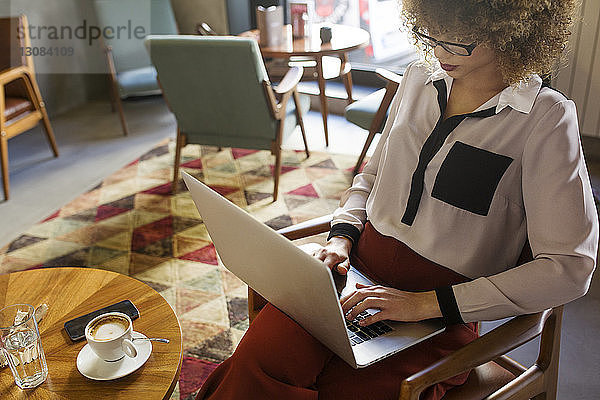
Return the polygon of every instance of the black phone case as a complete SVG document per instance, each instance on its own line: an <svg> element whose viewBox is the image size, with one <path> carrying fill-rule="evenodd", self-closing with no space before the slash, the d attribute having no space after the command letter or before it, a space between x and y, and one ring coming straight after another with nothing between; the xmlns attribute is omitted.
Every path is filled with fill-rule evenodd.
<svg viewBox="0 0 600 400"><path fill-rule="evenodd" d="M75 318L64 323L64 327L71 340L75 342L85 338L85 327L95 317L104 313L111 312L120 312L126 314L133 320L139 317L139 311L130 300L124 300L100 309Z"/></svg>

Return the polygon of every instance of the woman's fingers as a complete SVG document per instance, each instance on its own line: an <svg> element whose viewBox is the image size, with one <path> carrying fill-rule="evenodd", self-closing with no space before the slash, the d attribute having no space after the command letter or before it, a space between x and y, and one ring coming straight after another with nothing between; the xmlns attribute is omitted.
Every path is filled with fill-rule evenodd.
<svg viewBox="0 0 600 400"><path fill-rule="evenodd" d="M391 288L384 287L379 285L373 286L360 284L356 284L356 291L341 298L342 309L348 320L354 320L361 313L368 309L377 309L379 312L360 321L360 325L369 325L375 322L386 319L401 321L405 321L418 320L411 316L413 312L411 302L408 300L411 295L410 293Z"/></svg>
<svg viewBox="0 0 600 400"><path fill-rule="evenodd" d="M346 258L346 260L338 264L336 268L338 273L342 275L346 275L350 268L350 263L348 258Z"/></svg>
<svg viewBox="0 0 600 400"><path fill-rule="evenodd" d="M367 326L375 323L381 321L391 319L388 312L382 310L374 314L370 315L359 321L358 320L359 325L363 326Z"/></svg>
<svg viewBox="0 0 600 400"><path fill-rule="evenodd" d="M376 297L367 297L352 308L346 315L348 320L354 320L357 316L363 312L368 309L376 309L380 310L380 314L385 308L385 299L380 298Z"/></svg>
<svg viewBox="0 0 600 400"><path fill-rule="evenodd" d="M368 325L381 320L387 319L397 321L402 321L411 322L431 318L441 317L442 314L434 291L422 292L410 292L382 286L372 286L356 284L356 291L341 298L340 300L344 314L349 320L353 320L362 312L368 309L376 309L381 311L371 316L361 320L361 325Z"/></svg>
<svg viewBox="0 0 600 400"><path fill-rule="evenodd" d="M370 288L374 288L371 286L364 285L357 283L356 286L357 290L353 292L342 297L340 300L344 314L346 314L355 307L361 302L365 300L368 296L372 294Z"/></svg>
<svg viewBox="0 0 600 400"><path fill-rule="evenodd" d="M321 248L313 252L313 256L319 260L324 262L327 267L331 269L335 268L341 275L346 274L349 269L349 260L347 252L336 248L330 249L326 247L321 247Z"/></svg>
<svg viewBox="0 0 600 400"><path fill-rule="evenodd" d="M318 250L314 251L312 255L316 258L322 261L324 260L327 255L326 249L324 247L320 247Z"/></svg>

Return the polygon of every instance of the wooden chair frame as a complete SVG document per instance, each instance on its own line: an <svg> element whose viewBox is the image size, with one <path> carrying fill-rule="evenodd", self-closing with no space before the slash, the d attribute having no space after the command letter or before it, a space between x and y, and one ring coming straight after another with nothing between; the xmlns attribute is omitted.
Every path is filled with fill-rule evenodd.
<svg viewBox="0 0 600 400"><path fill-rule="evenodd" d="M354 176L358 173L368 150L374 138L375 134L379 133L383 128L384 123L386 119L387 111L400 84L402 77L387 70L379 68L375 70L377 74L386 81L385 94L381 103L373 119L369 130L368 135L360 155L354 168L353 172Z"/></svg>
<svg viewBox="0 0 600 400"><path fill-rule="evenodd" d="M499 326L453 353L443 358L421 371L403 380L401 384L400 400L418 400L422 391L432 385L464 372L471 370L467 383L449 390L444 397L445 400L472 400L476 399L495 400L511 400L524 399L545 400L556 399L560 345L560 340L563 305L539 313L518 316ZM327 215L277 231L292 241L327 232L330 228L331 216ZM504 354L534 339L541 334L540 350L537 361L527 369ZM254 319L260 310L268 302L249 286L248 291L248 302L250 322Z"/></svg>
<svg viewBox="0 0 600 400"><path fill-rule="evenodd" d="M121 98L119 94L119 87L117 77L117 73L115 65L114 57L112 51L112 46L105 46L105 53L107 61L109 72L109 76L111 91L110 89L111 95L110 96L112 112L118 111L121 124L124 136L127 136L129 132L128 127L125 116L122 102Z"/></svg>
<svg viewBox="0 0 600 400"><path fill-rule="evenodd" d="M288 61L289 67L300 66L306 69L314 69L313 75L316 77L319 90L319 97L322 117L324 124L324 130L326 147L329 146L329 139L327 119L328 111L328 101L325 93L326 81L335 78L340 77L344 84L347 95L347 103L348 105L354 102L352 91L353 85L351 71L352 67L346 52L342 54L328 55L320 54L314 57L308 56L292 56ZM338 63L333 59L339 59L340 63L339 70L327 67L334 62Z"/></svg>
<svg viewBox="0 0 600 400"><path fill-rule="evenodd" d="M54 135L42 96L35 78L35 74L33 58L30 54L29 56L24 56L22 65L10 68L0 72L0 156L1 160L4 194L5 200L9 200L9 180L8 157L8 139L18 135L36 126L41 119L48 140L55 157L59 157L59 154ZM5 106L6 85L18 80L22 82L29 100L35 109L17 117L13 120L7 120L4 114ZM17 18L20 25L20 32L24 32L22 46L25 48L31 47L27 19L25 15L22 15Z"/></svg>
<svg viewBox="0 0 600 400"><path fill-rule="evenodd" d="M273 201L277 201L278 195L279 179L281 172L281 150L286 112L286 107L289 100L293 98L297 123L300 127L305 148L306 157L310 157L300 104L300 100L297 88L298 83L302 77L303 71L303 67L292 67L277 86L274 89L269 81L263 81L263 87L268 106L272 116L277 122L277 127L276 138L272 141L271 148L271 152L275 157L274 184ZM185 132L182 132L178 126L175 154L174 173L172 187L172 192L176 193L179 177L181 150L186 144Z"/></svg>

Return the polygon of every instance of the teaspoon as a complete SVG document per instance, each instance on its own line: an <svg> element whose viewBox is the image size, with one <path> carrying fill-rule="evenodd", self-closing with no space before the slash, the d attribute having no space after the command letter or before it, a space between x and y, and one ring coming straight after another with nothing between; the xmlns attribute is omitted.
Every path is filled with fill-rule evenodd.
<svg viewBox="0 0 600 400"><path fill-rule="evenodd" d="M162 343L169 343L170 341L169 339L161 338L149 338L141 337L137 337L132 339L135 341L136 340L145 340L154 341Z"/></svg>

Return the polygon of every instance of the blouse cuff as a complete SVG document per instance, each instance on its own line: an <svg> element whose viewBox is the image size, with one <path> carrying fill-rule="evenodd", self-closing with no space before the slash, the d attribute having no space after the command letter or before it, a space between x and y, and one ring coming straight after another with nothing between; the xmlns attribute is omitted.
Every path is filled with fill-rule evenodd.
<svg viewBox="0 0 600 400"><path fill-rule="evenodd" d="M435 291L438 302L445 324L448 325L462 324L466 323L462 319L452 287L453 286L446 286L444 287L436 288Z"/></svg>
<svg viewBox="0 0 600 400"><path fill-rule="evenodd" d="M327 240L329 240L333 237L338 236L345 237L351 240L353 245L357 243L361 233L359 229L351 224L347 223L337 223L331 227Z"/></svg>

